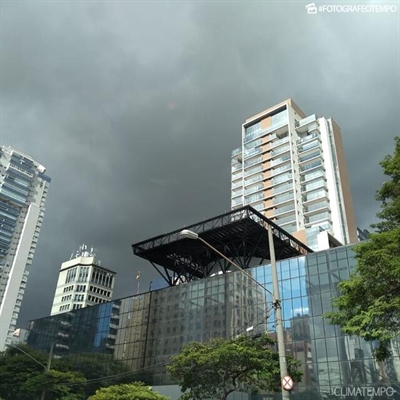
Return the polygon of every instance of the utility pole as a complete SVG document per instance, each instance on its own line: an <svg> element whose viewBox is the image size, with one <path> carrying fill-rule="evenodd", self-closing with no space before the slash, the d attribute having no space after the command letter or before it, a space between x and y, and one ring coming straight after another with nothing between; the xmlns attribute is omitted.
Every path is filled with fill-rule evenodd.
<svg viewBox="0 0 400 400"><path fill-rule="evenodd" d="M46 369L45 367L45 372L47 372L50 370L51 366L53 353L54 347L54 340L51 344L49 355L47 362ZM41 398L41 400L45 400L46 388L44 387L42 391Z"/></svg>
<svg viewBox="0 0 400 400"><path fill-rule="evenodd" d="M275 254L274 241L271 224L268 227L268 236L270 255L271 266L273 285L273 306L275 310L275 323L277 339L278 350L279 356L280 374L281 374L280 378L282 383L282 378L288 375L286 359L285 342L283 326L282 311L280 295L276 262ZM282 400L290 400L290 393L282 387Z"/></svg>

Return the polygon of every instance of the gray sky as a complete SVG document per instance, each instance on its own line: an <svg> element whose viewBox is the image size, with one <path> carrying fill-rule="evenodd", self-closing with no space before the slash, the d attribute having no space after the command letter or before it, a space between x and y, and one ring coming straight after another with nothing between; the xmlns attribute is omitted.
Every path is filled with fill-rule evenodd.
<svg viewBox="0 0 400 400"><path fill-rule="evenodd" d="M135 273L141 269L143 289L156 274L150 266L132 255L131 244L230 210L230 153L240 145L241 125L246 118L287 98L293 98L305 113L335 118L342 129L358 226L368 227L380 207L373 198L383 179L378 163L384 155L393 151L393 137L399 133L400 92L399 87L399 2L379 2L398 6L396 13L323 13L308 15L304 7L310 1L248 1L244 2L192 1L1 1L1 110L0 143L18 148L46 166L52 180L46 206L46 213L19 320L22 327L28 319L49 315L60 265L83 243L96 246L103 265L118 272L114 298L126 296L136 291Z"/></svg>

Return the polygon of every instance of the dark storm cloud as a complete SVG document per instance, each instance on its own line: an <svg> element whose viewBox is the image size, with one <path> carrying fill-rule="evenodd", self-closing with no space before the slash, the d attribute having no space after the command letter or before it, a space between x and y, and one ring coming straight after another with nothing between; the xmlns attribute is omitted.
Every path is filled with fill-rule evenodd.
<svg viewBox="0 0 400 400"><path fill-rule="evenodd" d="M126 296L134 291L136 270L142 270L143 288L155 274L149 266L132 256L131 243L210 217L230 208L230 151L240 145L241 124L246 118L291 96L306 113L334 117L342 129L358 223L365 228L372 222L378 206L372 199L382 180L378 161L393 148L393 136L398 133L399 87L399 14L307 15L303 2L32 2L3 2L1 6L1 143L19 148L45 165L53 179L46 206L46 215L19 322L49 313L60 264L82 243L96 246L104 265L119 272L115 296Z"/></svg>

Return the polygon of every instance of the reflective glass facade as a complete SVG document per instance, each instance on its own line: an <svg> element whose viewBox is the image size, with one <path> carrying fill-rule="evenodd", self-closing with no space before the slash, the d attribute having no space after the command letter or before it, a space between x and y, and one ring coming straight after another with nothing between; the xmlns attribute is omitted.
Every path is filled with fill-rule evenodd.
<svg viewBox="0 0 400 400"><path fill-rule="evenodd" d="M165 375L165 364L184 344L194 340L201 341L217 336L230 337L242 333L252 335L267 330L274 336L274 316L270 309L271 299L264 290L240 272L233 272L200 280L33 321L29 323L28 345L49 350L51 342L55 340L55 356L72 355L77 364L82 353L91 353L93 358L105 363L107 359L99 354L108 354L111 359L118 360L132 371L140 371L143 379L153 386L172 384ZM366 389L374 390L378 387L399 389L400 365L399 351L400 343L392 343L393 357L384 364L377 364L372 357L372 345L359 339L345 336L338 329L324 322L321 315L331 309L331 298L337 296L337 285L339 281L347 278L355 263L351 247L342 247L278 262L278 269L283 310L287 351L302 362L303 378L292 393L292 399L351 398L348 394L357 389L357 399L399 398L395 393L390 397L369 397ZM255 279L272 291L272 278L270 265L255 267L249 270ZM247 398L258 399L280 399L280 394L270 395L266 394Z"/></svg>

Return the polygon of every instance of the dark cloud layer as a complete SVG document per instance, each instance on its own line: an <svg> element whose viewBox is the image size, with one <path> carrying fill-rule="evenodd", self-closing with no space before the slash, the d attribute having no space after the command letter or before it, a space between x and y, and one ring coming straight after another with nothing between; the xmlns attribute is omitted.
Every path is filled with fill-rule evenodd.
<svg viewBox="0 0 400 400"><path fill-rule="evenodd" d="M60 264L82 243L96 246L104 265L119 272L114 296L123 297L135 291L136 270L142 270L143 288L155 275L151 266L133 257L130 244L230 210L230 151L240 145L241 124L246 118L288 97L293 98L306 113L334 117L342 128L358 225L368 227L379 207L373 198L383 179L378 162L393 149L393 137L399 132L399 14L331 14L307 15L302 1L268 2L153 2L3 1L1 5L1 113L0 142L24 151L46 166L52 178L44 224L29 281L19 323L49 314Z"/></svg>

